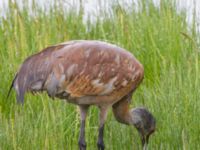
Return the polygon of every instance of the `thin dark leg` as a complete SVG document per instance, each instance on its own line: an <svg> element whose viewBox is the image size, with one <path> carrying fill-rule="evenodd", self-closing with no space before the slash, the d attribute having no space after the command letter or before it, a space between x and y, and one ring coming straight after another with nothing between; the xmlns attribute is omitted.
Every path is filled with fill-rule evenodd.
<svg viewBox="0 0 200 150"><path fill-rule="evenodd" d="M78 145L79 143L79 149L82 150L86 150L85 134L85 121L87 114L88 106L80 106L81 120L81 125L79 139Z"/></svg>
<svg viewBox="0 0 200 150"><path fill-rule="evenodd" d="M97 141L98 150L104 150L105 148L103 137L104 129L104 125L107 115L107 108L100 108L100 117L99 115L100 119L99 133L98 136L98 143Z"/></svg>
<svg viewBox="0 0 200 150"><path fill-rule="evenodd" d="M82 120L81 122L81 126L79 138L79 146L80 150L86 150L86 146L85 137L85 120Z"/></svg>
<svg viewBox="0 0 200 150"><path fill-rule="evenodd" d="M99 128L98 143L97 141L98 150L104 150L105 147L103 139L104 125L103 126Z"/></svg>

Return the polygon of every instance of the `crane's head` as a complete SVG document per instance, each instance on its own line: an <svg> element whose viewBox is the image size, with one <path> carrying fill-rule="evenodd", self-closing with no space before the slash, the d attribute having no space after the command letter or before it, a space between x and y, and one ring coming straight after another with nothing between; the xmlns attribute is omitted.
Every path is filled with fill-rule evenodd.
<svg viewBox="0 0 200 150"><path fill-rule="evenodd" d="M155 130L156 126L156 122L155 119L151 113L146 109L142 107L139 107L131 110L132 118L132 122L134 126L135 126L138 131L140 135L143 147L143 150L146 150L147 148L148 141L150 136Z"/></svg>

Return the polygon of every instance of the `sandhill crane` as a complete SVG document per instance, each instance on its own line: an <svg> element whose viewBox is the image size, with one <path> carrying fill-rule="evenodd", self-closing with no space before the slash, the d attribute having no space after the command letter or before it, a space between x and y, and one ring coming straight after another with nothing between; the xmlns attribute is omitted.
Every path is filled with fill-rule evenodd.
<svg viewBox="0 0 200 150"><path fill-rule="evenodd" d="M24 100L24 94L27 92L35 92L46 91L50 97L63 99L71 103L78 105L80 109L81 125L80 129L79 144L80 150L86 150L85 133L85 122L87 114L87 111L90 105L94 105L98 106L100 110L99 119L99 131L97 145L99 150L104 150L104 143L103 138L104 124L106 119L108 108L112 107L115 118L121 123L135 126L138 131L142 141L143 149L146 149L149 137L155 131L155 120L151 113L147 109L140 107L129 110L129 105L131 100L132 94L141 82L143 78L144 72L143 67L137 59L129 52L124 49L112 44L100 41L81 40L71 41L45 48L44 50L27 58L24 62L13 80L9 94L13 86L17 94L17 101L22 104Z"/></svg>

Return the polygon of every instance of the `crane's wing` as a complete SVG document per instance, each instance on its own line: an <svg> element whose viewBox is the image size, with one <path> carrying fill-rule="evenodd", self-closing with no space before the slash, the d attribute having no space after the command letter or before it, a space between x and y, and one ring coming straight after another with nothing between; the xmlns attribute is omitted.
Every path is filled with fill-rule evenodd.
<svg viewBox="0 0 200 150"><path fill-rule="evenodd" d="M53 58L54 65L51 74L47 80L45 86L50 96L54 97L55 95L63 92L64 91L72 97L77 97L97 95L107 95L111 94L115 91L118 91L125 87L129 87L131 91L131 84L136 84L135 81L141 79L141 73L139 69L141 65L130 53L121 48L106 43L84 42L79 42L75 44L69 45L64 47L58 51L54 51L53 54L54 60Z"/></svg>

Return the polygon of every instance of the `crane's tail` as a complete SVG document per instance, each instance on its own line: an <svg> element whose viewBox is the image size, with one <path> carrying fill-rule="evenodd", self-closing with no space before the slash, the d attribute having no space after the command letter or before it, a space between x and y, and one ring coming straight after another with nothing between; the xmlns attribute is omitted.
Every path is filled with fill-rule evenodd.
<svg viewBox="0 0 200 150"><path fill-rule="evenodd" d="M18 75L18 73L17 73L12 81L12 82L9 89L6 99L6 101L9 97L12 89L14 85L14 83Z"/></svg>

